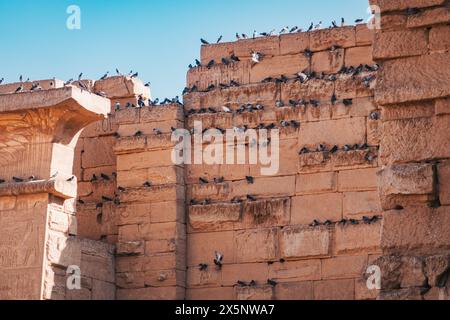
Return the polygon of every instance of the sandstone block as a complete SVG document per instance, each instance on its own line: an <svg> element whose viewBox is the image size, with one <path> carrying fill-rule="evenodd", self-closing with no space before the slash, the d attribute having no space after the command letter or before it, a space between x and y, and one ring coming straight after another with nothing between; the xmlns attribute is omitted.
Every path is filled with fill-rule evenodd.
<svg viewBox="0 0 450 320"><path fill-rule="evenodd" d="M384 32L375 33L375 43L373 53L373 57L375 60L382 59L388 59L400 57L420 55L426 53L428 49L427 36L425 30L400 30L402 31Z"/></svg>
<svg viewBox="0 0 450 320"><path fill-rule="evenodd" d="M305 227L289 227L282 230L280 240L280 245L281 255L285 258L289 259L325 256L329 256L330 236L330 231L326 228L319 228L313 229Z"/></svg>
<svg viewBox="0 0 450 320"><path fill-rule="evenodd" d="M307 225L313 222L313 220L317 219L323 222L327 220L338 221L342 219L342 194L336 193L327 193L329 194L307 195L294 197L292 201L291 218L291 224L300 224Z"/></svg>
<svg viewBox="0 0 450 320"><path fill-rule="evenodd" d="M339 226L336 227L336 243L335 247L338 253L374 252L379 251L382 239L381 238L381 223L378 222L373 224L367 225L366 224Z"/></svg>
<svg viewBox="0 0 450 320"><path fill-rule="evenodd" d="M346 48L349 47L354 47L356 43L356 36L354 27L343 27L345 28L326 29L315 31L311 33L310 38L311 47L309 48L313 51L320 51L328 49L335 45Z"/></svg>
<svg viewBox="0 0 450 320"><path fill-rule="evenodd" d="M342 280L327 280L314 282L314 300L353 300L355 295L355 287L353 279L344 279Z"/></svg>
<svg viewBox="0 0 450 320"><path fill-rule="evenodd" d="M277 256L278 241L277 238L277 231L276 227L271 229L261 230L244 230L236 232L234 241L236 258L236 262L257 262L272 261L276 260Z"/></svg>

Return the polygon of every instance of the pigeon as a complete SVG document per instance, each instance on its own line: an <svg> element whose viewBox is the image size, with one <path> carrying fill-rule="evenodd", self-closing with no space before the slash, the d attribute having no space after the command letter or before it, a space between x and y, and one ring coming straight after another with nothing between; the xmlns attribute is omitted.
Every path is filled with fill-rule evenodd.
<svg viewBox="0 0 450 320"><path fill-rule="evenodd" d="M201 177L199 179L199 183L202 184L207 184L210 182L206 179Z"/></svg>
<svg viewBox="0 0 450 320"><path fill-rule="evenodd" d="M82 199L78 199L78 203L81 204L85 204L85 203Z"/></svg>
<svg viewBox="0 0 450 320"><path fill-rule="evenodd" d="M325 145L321 144L319 144L317 148L317 152L323 152L327 151L327 147Z"/></svg>
<svg viewBox="0 0 450 320"><path fill-rule="evenodd" d="M4 179L0 179L0 184L4 184L6 181Z"/></svg>
<svg viewBox="0 0 450 320"><path fill-rule="evenodd" d="M42 90L42 88L39 83L33 83L30 89L30 91L41 90Z"/></svg>
<svg viewBox="0 0 450 320"><path fill-rule="evenodd" d="M237 282L237 286L238 285L242 287L245 287L249 285L245 282L240 280L238 280Z"/></svg>
<svg viewBox="0 0 450 320"><path fill-rule="evenodd" d="M80 73L78 77L78 81L81 81L82 79L83 73Z"/></svg>
<svg viewBox="0 0 450 320"><path fill-rule="evenodd" d="M14 182L19 183L23 182L24 180L20 178L16 177L14 177L12 178Z"/></svg>
<svg viewBox="0 0 450 320"><path fill-rule="evenodd" d="M246 176L246 181L250 184L254 184L254 178L251 176Z"/></svg>
<svg viewBox="0 0 450 320"><path fill-rule="evenodd" d="M336 145L334 146L330 149L330 153L334 154L335 153L339 150L339 147Z"/></svg>
<svg viewBox="0 0 450 320"><path fill-rule="evenodd" d="M279 34L282 35L280 34L285 34L286 33L290 31L288 30L290 30L288 26L285 27L281 30L280 30Z"/></svg>
<svg viewBox="0 0 450 320"><path fill-rule="evenodd" d="M134 135L134 137L139 137L143 136L143 132L141 131L137 131Z"/></svg>
<svg viewBox="0 0 450 320"><path fill-rule="evenodd" d="M209 45L210 43L202 38L200 40L203 45Z"/></svg>
<svg viewBox="0 0 450 320"><path fill-rule="evenodd" d="M344 144L343 150L347 152L352 150L352 147L350 145L346 144L345 146Z"/></svg>
<svg viewBox="0 0 450 320"><path fill-rule="evenodd" d="M349 222L348 221L347 219L342 219L341 222L340 220L338 224L341 225L345 225Z"/></svg>
<svg viewBox="0 0 450 320"><path fill-rule="evenodd" d="M249 284L250 287L255 287L257 284L255 280L251 280L251 282Z"/></svg>
<svg viewBox="0 0 450 320"><path fill-rule="evenodd" d="M319 23L314 26L314 30L318 30L322 28L322 21L319 22Z"/></svg>
<svg viewBox="0 0 450 320"><path fill-rule="evenodd" d="M199 264L199 270L201 271L205 271L208 267L208 265L203 263Z"/></svg>
<svg viewBox="0 0 450 320"><path fill-rule="evenodd" d="M372 222L371 218L367 217L368 216L363 216L363 222L366 224L371 224Z"/></svg>
<svg viewBox="0 0 450 320"><path fill-rule="evenodd" d="M241 60L233 53L230 57L231 60L235 62L239 62Z"/></svg>
<svg viewBox="0 0 450 320"><path fill-rule="evenodd" d="M235 87L239 87L240 85L237 81L233 80L230 81L230 86Z"/></svg>
<svg viewBox="0 0 450 320"><path fill-rule="evenodd" d="M124 192L127 190L123 187L119 186L118 189L119 192Z"/></svg>
<svg viewBox="0 0 450 320"><path fill-rule="evenodd" d="M212 60L207 64L206 68L207 66L207 69L211 69L215 64L215 62L216 61Z"/></svg>
<svg viewBox="0 0 450 320"><path fill-rule="evenodd" d="M4 82L4 78L1 78L0 80L0 84L2 84Z"/></svg>
<svg viewBox="0 0 450 320"><path fill-rule="evenodd" d="M90 182L98 181L98 179L96 175L97 174L93 174L92 178L91 178Z"/></svg>
<svg viewBox="0 0 450 320"><path fill-rule="evenodd" d="M75 176L71 176L73 177L67 179L66 181L68 182L72 182L75 178Z"/></svg>
<svg viewBox="0 0 450 320"><path fill-rule="evenodd" d="M268 285L275 286L278 284L275 280L269 279L268 278L267 283Z"/></svg>
<svg viewBox="0 0 450 320"><path fill-rule="evenodd" d="M129 77L133 78L137 78L139 74L138 72L137 72L133 74Z"/></svg>
<svg viewBox="0 0 450 320"><path fill-rule="evenodd" d="M230 63L230 61L226 58L222 58L221 60L222 64L227 65L231 64Z"/></svg>
<svg viewBox="0 0 450 320"><path fill-rule="evenodd" d="M326 226L329 226L333 224L334 223L330 220L328 220L324 222L325 227Z"/></svg>
<svg viewBox="0 0 450 320"><path fill-rule="evenodd" d="M154 128L153 131L154 134L157 135L161 135L162 133L162 131L160 129L156 128Z"/></svg>
<svg viewBox="0 0 450 320"><path fill-rule="evenodd" d="M356 19L355 22L357 24L361 23L365 20L363 19Z"/></svg>
<svg viewBox="0 0 450 320"><path fill-rule="evenodd" d="M295 26L289 30L289 33L293 33L299 30L299 27L297 26Z"/></svg>
<svg viewBox="0 0 450 320"><path fill-rule="evenodd" d="M101 173L101 178L104 180L109 181L110 179L111 178L107 175L103 173Z"/></svg>
<svg viewBox="0 0 450 320"><path fill-rule="evenodd" d="M342 16L341 21L341 27L344 27L346 24L345 20Z"/></svg>
<svg viewBox="0 0 450 320"><path fill-rule="evenodd" d="M111 198L106 196L102 196L102 201L105 202L111 202L114 200Z"/></svg>
<svg viewBox="0 0 450 320"><path fill-rule="evenodd" d="M299 153L301 155L306 154L310 152L308 148L305 147L301 149Z"/></svg>
<svg viewBox="0 0 450 320"><path fill-rule="evenodd" d="M226 106L222 106L222 110L226 113L231 113L232 112L230 108Z"/></svg>
<svg viewBox="0 0 450 320"><path fill-rule="evenodd" d="M314 220L310 225L312 227L316 227L320 225L320 222L318 220Z"/></svg>
<svg viewBox="0 0 450 320"><path fill-rule="evenodd" d="M19 77L19 82L23 82L23 77L21 74Z"/></svg>
<svg viewBox="0 0 450 320"><path fill-rule="evenodd" d="M337 100L336 94L333 94L331 98L331 104L334 105L335 105L335 104Z"/></svg>
<svg viewBox="0 0 450 320"><path fill-rule="evenodd" d="M252 57L252 61L255 63L259 63L261 61L261 57L260 53L256 52L252 52L251 55Z"/></svg>
<svg viewBox="0 0 450 320"><path fill-rule="evenodd" d="M143 85L146 87L150 87L151 83L152 82L148 82Z"/></svg>
<svg viewBox="0 0 450 320"><path fill-rule="evenodd" d="M353 103L353 99L344 99L343 102L344 105L347 106L351 106Z"/></svg>
<svg viewBox="0 0 450 320"><path fill-rule="evenodd" d="M373 120L379 120L380 118L380 114L377 112L372 112L370 115L370 119Z"/></svg>
<svg viewBox="0 0 450 320"><path fill-rule="evenodd" d="M220 269L221 269L223 262L223 258L224 258L223 254L220 254L222 253L216 251L215 254L214 260L214 264Z"/></svg>
<svg viewBox="0 0 450 320"><path fill-rule="evenodd" d="M218 39L216 43L218 43L216 44L220 43L223 38L222 34Z"/></svg>
<svg viewBox="0 0 450 320"><path fill-rule="evenodd" d="M115 110L118 111L121 109L121 105L120 102L116 102L115 105Z"/></svg>
<svg viewBox="0 0 450 320"><path fill-rule="evenodd" d="M73 78L72 78L68 80L64 83L64 86L68 86L69 85L73 82Z"/></svg>
<svg viewBox="0 0 450 320"><path fill-rule="evenodd" d="M300 124L299 122L295 120L291 120L291 122L290 122L293 128L297 129L300 128Z"/></svg>
<svg viewBox="0 0 450 320"><path fill-rule="evenodd" d="M312 31L314 27L314 23L311 23L308 29L307 28L307 32L308 32Z"/></svg>
<svg viewBox="0 0 450 320"><path fill-rule="evenodd" d="M239 33L236 33L235 38L236 36L236 40L240 40L241 39L241 35L240 37Z"/></svg>
<svg viewBox="0 0 450 320"><path fill-rule="evenodd" d="M147 181L142 185L147 188L153 187L152 186L151 182Z"/></svg>
<svg viewBox="0 0 450 320"><path fill-rule="evenodd" d="M108 77L109 73L109 71L107 71L100 79L100 80L104 80Z"/></svg>
<svg viewBox="0 0 450 320"><path fill-rule="evenodd" d="M214 182L217 184L223 183L224 181L224 177L217 177L219 178L214 178Z"/></svg>
<svg viewBox="0 0 450 320"><path fill-rule="evenodd" d="M50 178L51 179L55 179L59 174L59 172L57 172L53 174Z"/></svg>
<svg viewBox="0 0 450 320"><path fill-rule="evenodd" d="M276 106L277 108L281 108L285 106L283 101L282 100L278 100L277 102L276 100Z"/></svg>
<svg viewBox="0 0 450 320"><path fill-rule="evenodd" d="M197 59L195 61L197 67L200 67L201 66L201 62Z"/></svg>
<svg viewBox="0 0 450 320"><path fill-rule="evenodd" d="M304 55L309 58L310 57L312 57L313 53L310 49L308 49L308 48L304 50Z"/></svg>
<svg viewBox="0 0 450 320"><path fill-rule="evenodd" d="M338 28L338 26L335 20L333 20L332 23L332 27L334 28Z"/></svg>
<svg viewBox="0 0 450 320"><path fill-rule="evenodd" d="M15 91L15 93L18 93L23 91L24 89L24 87L22 83Z"/></svg>
<svg viewBox="0 0 450 320"><path fill-rule="evenodd" d="M252 202L257 200L256 197L255 197L251 195L248 195L246 196L247 200L252 201Z"/></svg>

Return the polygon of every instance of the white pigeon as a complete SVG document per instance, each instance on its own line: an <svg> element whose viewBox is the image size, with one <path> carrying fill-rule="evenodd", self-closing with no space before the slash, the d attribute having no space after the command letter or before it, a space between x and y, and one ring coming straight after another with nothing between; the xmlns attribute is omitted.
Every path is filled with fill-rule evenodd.
<svg viewBox="0 0 450 320"><path fill-rule="evenodd" d="M232 112L230 108L226 106L223 106L222 109L225 113L231 113Z"/></svg>
<svg viewBox="0 0 450 320"><path fill-rule="evenodd" d="M255 63L259 63L261 60L261 54L257 52L252 52L252 61Z"/></svg>

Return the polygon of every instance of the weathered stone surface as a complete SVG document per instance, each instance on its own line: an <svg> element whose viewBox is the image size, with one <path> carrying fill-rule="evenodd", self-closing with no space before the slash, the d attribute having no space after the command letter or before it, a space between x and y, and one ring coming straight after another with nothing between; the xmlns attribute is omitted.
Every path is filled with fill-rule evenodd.
<svg viewBox="0 0 450 320"><path fill-rule="evenodd" d="M314 296L313 295L313 282L309 281L304 282L298 282L286 283L278 284L275 288L275 299L280 300L313 300Z"/></svg>
<svg viewBox="0 0 450 320"><path fill-rule="evenodd" d="M354 47L356 42L355 27L344 27L346 28L326 29L320 30L312 32L310 36L310 49L313 51L320 51L325 50L331 48L334 44L345 48L350 47Z"/></svg>
<svg viewBox="0 0 450 320"><path fill-rule="evenodd" d="M438 165L438 170L439 192L439 199L442 205L450 205L450 162L448 161L442 163Z"/></svg>
<svg viewBox="0 0 450 320"><path fill-rule="evenodd" d="M313 220L317 219L323 222L327 220L338 221L342 219L342 194L336 193L327 193L325 194L298 196L293 198L292 202L291 223L295 225L300 224L307 225L313 222Z"/></svg>
<svg viewBox="0 0 450 320"><path fill-rule="evenodd" d="M260 82L268 77L279 77L282 75L293 75L304 70L309 66L309 62L307 58L302 55L286 55L282 56L276 56L269 58L263 59L260 63L250 66L250 83L255 83Z"/></svg>
<svg viewBox="0 0 450 320"><path fill-rule="evenodd" d="M450 156L450 139L446 131L450 126L450 116L445 115L440 117L428 118L410 119L394 121L390 121L383 123L380 151L380 156L383 163L387 164L413 162L419 162L438 158L446 158Z"/></svg>
<svg viewBox="0 0 450 320"><path fill-rule="evenodd" d="M448 7L436 7L438 8L429 9L418 14L414 15L408 17L407 26L409 28L414 28L433 25L436 24L445 23L450 21L450 11Z"/></svg>
<svg viewBox="0 0 450 320"><path fill-rule="evenodd" d="M99 80L95 82L94 87L95 92L104 92L110 98L136 96L141 95L145 98L151 98L150 89L144 86L144 83L140 79L121 76L113 76L115 77L110 77L104 80Z"/></svg>
<svg viewBox="0 0 450 320"><path fill-rule="evenodd" d="M443 97L450 95L450 88L447 83L450 83L450 54L446 53L438 53L434 54L395 60L385 62L379 74L380 79L375 92L376 100L380 105L429 99Z"/></svg>
<svg viewBox="0 0 450 320"><path fill-rule="evenodd" d="M212 204L214 205L202 206L189 206L189 220L190 224L193 229L207 230L214 229L223 229L227 225L235 223L240 221L242 214L242 204Z"/></svg>
<svg viewBox="0 0 450 320"><path fill-rule="evenodd" d="M306 227L290 227L284 228L281 232L280 243L280 248L282 256L287 259L304 258L310 257L325 256L329 256L330 236L330 231L326 228L318 228L314 229Z"/></svg>
<svg viewBox="0 0 450 320"><path fill-rule="evenodd" d="M305 51L305 49L310 48L310 34L306 32L299 33L287 34L280 36L280 55L294 54L298 54Z"/></svg>
<svg viewBox="0 0 450 320"><path fill-rule="evenodd" d="M355 285L353 279L344 279L342 280L326 280L314 282L314 300L353 300L355 295Z"/></svg>
<svg viewBox="0 0 450 320"><path fill-rule="evenodd" d="M381 240L381 224L382 223L378 222L373 224L368 225L364 224L355 225L337 226L336 229L336 243L335 247L338 253L368 252L376 252L380 250ZM365 237L361 237L362 234Z"/></svg>
<svg viewBox="0 0 450 320"><path fill-rule="evenodd" d="M446 25L447 26L438 26L434 27L430 30L429 39L430 49L435 51L448 49L450 46L450 26Z"/></svg>
<svg viewBox="0 0 450 320"><path fill-rule="evenodd" d="M272 261L276 260L277 254L277 234L278 230L275 228L262 230L249 230L237 231L235 235L235 242L236 262L253 262ZM260 245L264 243L264 246Z"/></svg>
<svg viewBox="0 0 450 320"><path fill-rule="evenodd" d="M369 0L370 4L379 6L382 12L393 11L405 10L408 8L423 8L435 6L443 4L446 0L399 0L395 1L387 0Z"/></svg>
<svg viewBox="0 0 450 320"><path fill-rule="evenodd" d="M402 31L382 32L375 33L375 44L373 52L373 59L377 60L382 59L388 59L407 56L412 56L424 54L428 51L428 42L425 30L400 30Z"/></svg>
<svg viewBox="0 0 450 320"><path fill-rule="evenodd" d="M417 207L413 207L400 211L391 211L385 212L382 233L381 245L384 252L392 254L431 254L438 253L442 250L448 250L450 241L450 234L447 227L450 219L450 213L448 207L443 207L436 209Z"/></svg>
<svg viewBox="0 0 450 320"><path fill-rule="evenodd" d="M324 51L318 52L313 55L311 63L311 67L315 72L336 73L341 70L344 65L344 49L339 49L332 52L328 51Z"/></svg>
<svg viewBox="0 0 450 320"><path fill-rule="evenodd" d="M264 285L266 286L254 287L235 287L236 293L236 299L239 300L272 300L274 295L273 291L273 287L269 285Z"/></svg>
<svg viewBox="0 0 450 320"><path fill-rule="evenodd" d="M372 46L363 46L359 47L351 48L346 49L345 54L345 65L348 66L358 66L362 64L366 64L370 65L374 64L372 57L373 53L372 54L373 50Z"/></svg>
<svg viewBox="0 0 450 320"><path fill-rule="evenodd" d="M425 163L423 164L415 164L395 165L389 166L380 171L378 177L378 182L380 197L383 208L388 209L392 209L399 203L395 204L395 202L402 201L400 196L423 195L430 195L433 193L435 185L434 177L435 175L433 165Z"/></svg>
<svg viewBox="0 0 450 320"><path fill-rule="evenodd" d="M450 267L450 255L438 255L436 256L432 256L425 258L425 273L427 277L429 285L435 287L443 288L447 283L449 275Z"/></svg>

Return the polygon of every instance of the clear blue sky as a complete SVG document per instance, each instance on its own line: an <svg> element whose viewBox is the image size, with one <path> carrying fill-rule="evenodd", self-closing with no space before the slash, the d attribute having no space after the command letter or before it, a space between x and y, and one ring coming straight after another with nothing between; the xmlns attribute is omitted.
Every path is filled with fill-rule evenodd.
<svg viewBox="0 0 450 320"><path fill-rule="evenodd" d="M17 81L20 74L33 79L59 78L64 80L76 77L82 70L87 78L98 78L107 71L113 72L117 66L124 74L131 69L138 71L143 81L151 81L153 97L172 97L179 94L184 87L187 67L200 53L200 37L213 41L223 34L225 41L233 40L235 32L269 31L275 27L278 31L284 26L298 25L304 28L312 22L322 21L328 25L334 19L345 17L347 21L353 21L357 18L368 18L366 11L369 2L365 0L230 0L221 1L215 0L128 0L124 1L114 0L0 0L0 78L4 77L9 82ZM81 8L81 30L71 30L66 29L67 7L74 4Z"/></svg>

